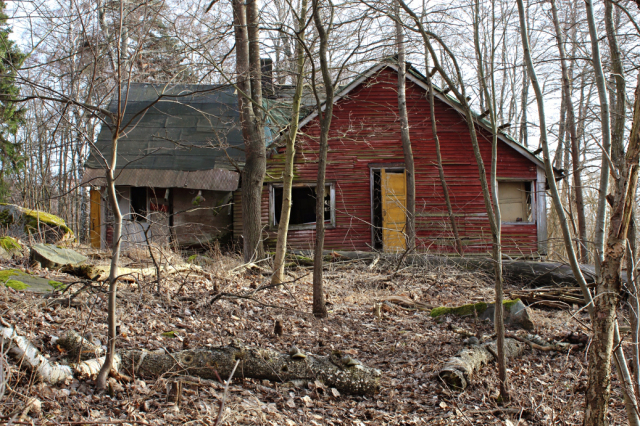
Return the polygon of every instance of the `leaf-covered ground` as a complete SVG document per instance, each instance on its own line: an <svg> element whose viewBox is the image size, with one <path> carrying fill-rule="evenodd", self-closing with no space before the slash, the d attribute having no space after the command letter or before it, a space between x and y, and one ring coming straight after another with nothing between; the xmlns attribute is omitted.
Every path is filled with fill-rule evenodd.
<svg viewBox="0 0 640 426"><path fill-rule="evenodd" d="M495 364L484 368L462 394L445 389L435 375L442 363L462 348L464 337L452 331L451 323L480 334L492 334L492 325L470 318L447 317L436 321L423 311L407 310L393 304L382 304L382 319L374 314L373 305L386 296L401 295L435 306L460 304L493 299L493 282L481 273L424 267L397 266L380 261L371 269L367 262L337 262L326 265L325 286L330 311L328 319L318 320L311 315L311 270L300 267L290 270L288 279L295 282L282 287L259 292L251 299L223 299L209 303L217 292L244 293L269 283L269 278L258 269L244 270L238 257L217 254L201 273L187 272L165 277L158 293L154 279L121 284L118 311L121 335L117 347L173 350L224 345L238 341L246 345L272 348L286 353L293 343L306 352L327 356L333 348L343 350L359 360L382 371L381 392L373 397L354 397L326 388L320 383L301 384L262 382L242 378L241 366L229 388L222 420L227 425L460 425L464 424L579 425L582 419L587 366L584 348L565 353L526 351L523 357L508 362L511 403L498 406ZM0 359L9 366L5 392L0 402L1 423L22 410L29 396L42 400L42 412L25 420L39 424L71 422L113 424L215 424L225 386L215 382L185 383L180 407L170 402L166 394L176 370L156 380L111 381L111 394L96 394L92 380L75 380L65 385L52 386L37 382L29 371L19 368L15 360ZM90 339L106 340L106 287L85 287L75 299L84 303L78 307L47 306L47 300L40 295L0 287L0 314L53 360L66 356L50 340L73 328ZM588 321L583 313L532 309L537 333L546 339L559 338L571 331L586 331L581 324ZM620 390L614 379L610 424L623 424L626 419ZM63 282L75 282L76 278L51 271L31 269L35 274ZM132 266L150 266L149 259L141 253L123 259ZM283 323L284 335L275 337L273 330L276 319ZM83 286L78 282L64 293L73 294ZM5 261L4 268L21 265Z"/></svg>

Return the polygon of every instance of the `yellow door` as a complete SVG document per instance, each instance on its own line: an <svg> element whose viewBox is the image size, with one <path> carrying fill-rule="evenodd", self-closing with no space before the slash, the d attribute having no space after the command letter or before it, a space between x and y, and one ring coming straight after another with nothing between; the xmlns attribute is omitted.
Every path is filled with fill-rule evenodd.
<svg viewBox="0 0 640 426"><path fill-rule="evenodd" d="M383 224L383 248L385 252L396 252L406 250L406 241L404 232L406 224L406 177L404 171L387 171L383 169L381 172L382 208Z"/></svg>

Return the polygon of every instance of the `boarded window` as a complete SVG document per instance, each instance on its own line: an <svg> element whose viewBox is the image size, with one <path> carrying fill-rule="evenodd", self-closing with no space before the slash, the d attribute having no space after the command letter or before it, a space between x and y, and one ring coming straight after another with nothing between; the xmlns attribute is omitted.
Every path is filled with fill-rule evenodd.
<svg viewBox="0 0 640 426"><path fill-rule="evenodd" d="M501 218L501 222L520 222L529 223L533 222L532 213L532 205L531 182L498 182L498 193Z"/></svg>
<svg viewBox="0 0 640 426"><path fill-rule="evenodd" d="M290 226L303 225L314 225L316 221L315 209L316 199L316 186L297 186L292 188L292 203L289 224ZM273 216L273 226L278 225L280 221L283 196L283 190L282 186L274 186L272 194L274 215ZM332 201L333 192L331 186L327 185L324 192L324 206L325 204L324 216L325 222L332 222L332 205L335 205Z"/></svg>

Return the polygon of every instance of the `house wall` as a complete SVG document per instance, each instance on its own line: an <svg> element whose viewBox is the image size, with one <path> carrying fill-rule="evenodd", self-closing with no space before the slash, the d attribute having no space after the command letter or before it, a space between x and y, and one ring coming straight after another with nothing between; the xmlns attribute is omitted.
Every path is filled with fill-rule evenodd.
<svg viewBox="0 0 640 426"><path fill-rule="evenodd" d="M173 189L173 209L174 213L173 228L174 235L179 245L184 246L199 245L211 243L216 240L223 240L230 239L231 235L233 220L231 202L231 196L230 192L208 191L204 190L201 192L204 199L198 206L193 204L193 200L198 194L198 190L180 189Z"/></svg>
<svg viewBox="0 0 640 426"><path fill-rule="evenodd" d="M325 231L325 248L339 250L370 250L372 245L372 225L370 165L375 164L381 167L391 163L404 163L397 106L397 74L386 69L355 89L335 105L329 144L326 179L335 184L336 226ZM436 115L444 169L456 220L467 253L484 253L491 249L491 236L470 136L464 117L443 102L436 100ZM454 252L453 236L438 174L435 145L430 122L429 107L424 89L407 82L407 105L416 174L416 214L417 244L419 249L445 253ZM315 182L317 173L319 127L317 118L305 125L298 139L295 161L295 182ZM520 179L535 182L538 177L536 165L505 143L499 141L498 152L497 177L505 179ZM507 254L528 255L538 251L538 223L528 224L504 224L502 228L503 249ZM269 208L269 182L280 182L284 165L284 148L268 159L266 184L263 193L262 219L267 231L266 240L273 243L276 230L268 228ZM314 246L315 230L290 230L287 243L292 247L306 249ZM479 129L480 146L488 178L490 170L491 148L491 135ZM539 182L534 187L543 189L543 183Z"/></svg>

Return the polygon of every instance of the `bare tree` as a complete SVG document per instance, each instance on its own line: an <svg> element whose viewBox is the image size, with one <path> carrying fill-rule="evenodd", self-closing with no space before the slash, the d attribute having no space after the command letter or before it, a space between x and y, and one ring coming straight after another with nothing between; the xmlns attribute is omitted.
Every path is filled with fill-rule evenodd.
<svg viewBox="0 0 640 426"><path fill-rule="evenodd" d="M407 246L407 250L411 250L415 248L416 241L415 218L416 191L415 184L415 168L410 136L410 130L407 111L406 96L406 53L404 35L404 29L401 23L400 10L399 7L395 24L396 30L396 37L398 64L398 104L401 132L401 136L405 167L406 179L406 224L405 231Z"/></svg>
<svg viewBox="0 0 640 426"><path fill-rule="evenodd" d="M288 230L291 207L291 193L294 174L295 143L298 130L300 111L304 85L304 75L306 58L304 49L308 4L307 0L302 0L299 9L300 13L297 20L296 37L296 86L292 104L289 130L285 137L286 141L285 168L283 178L283 198L278 229L276 250L274 260L274 271L271 282L275 284L283 282L284 277L284 269Z"/></svg>

